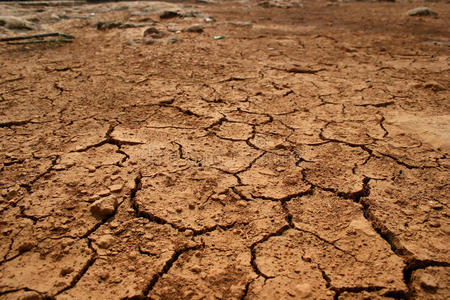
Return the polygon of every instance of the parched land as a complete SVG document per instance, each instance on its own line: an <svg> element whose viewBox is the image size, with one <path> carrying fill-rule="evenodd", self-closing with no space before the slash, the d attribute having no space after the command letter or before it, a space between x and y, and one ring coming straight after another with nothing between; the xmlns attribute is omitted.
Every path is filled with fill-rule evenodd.
<svg viewBox="0 0 450 300"><path fill-rule="evenodd" d="M446 2L406 2L246 1L205 1L177 2L39 3L0 3L0 38L53 32L68 35L52 37L49 43L41 39L0 41L0 299L450 299L450 70L450 3ZM409 16L407 10L428 5L428 15Z"/></svg>

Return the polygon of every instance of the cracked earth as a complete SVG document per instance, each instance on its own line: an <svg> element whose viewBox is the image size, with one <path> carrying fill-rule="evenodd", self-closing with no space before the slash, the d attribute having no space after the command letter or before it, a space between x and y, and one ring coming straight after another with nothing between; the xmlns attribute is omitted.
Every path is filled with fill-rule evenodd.
<svg viewBox="0 0 450 300"><path fill-rule="evenodd" d="M3 12L37 22L36 32L55 31L75 35L74 43L18 46L0 44L0 299L448 299L450 295L450 130L449 63L450 11L448 2L345 2L305 1L302 8L297 2L206 1L201 2L135 2L42 7L1 4ZM404 12L421 4L433 7L440 17L408 17ZM161 35L150 43L143 40L143 31L153 25ZM159 19L163 10L178 11L177 18ZM200 22L205 29L200 33L181 29ZM98 22L131 24L99 30ZM28 33L3 28L3 36Z"/></svg>

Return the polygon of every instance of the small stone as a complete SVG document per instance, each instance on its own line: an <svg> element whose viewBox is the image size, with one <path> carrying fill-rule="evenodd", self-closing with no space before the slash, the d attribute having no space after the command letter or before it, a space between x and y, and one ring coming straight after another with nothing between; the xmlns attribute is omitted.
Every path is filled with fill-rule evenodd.
<svg viewBox="0 0 450 300"><path fill-rule="evenodd" d="M109 272L105 271L104 271L99 274L99 278L104 281L108 279L110 276Z"/></svg>
<svg viewBox="0 0 450 300"><path fill-rule="evenodd" d="M188 207L190 210L194 210L195 209L195 205L191 203L188 205Z"/></svg>
<svg viewBox="0 0 450 300"><path fill-rule="evenodd" d="M163 32L158 29L154 27L149 27L144 31L143 36L147 38L149 37L155 39L159 39L164 37L167 36L167 33Z"/></svg>
<svg viewBox="0 0 450 300"><path fill-rule="evenodd" d="M141 27L137 24L129 23L125 23L121 25L118 27L121 29L123 29L136 28Z"/></svg>
<svg viewBox="0 0 450 300"><path fill-rule="evenodd" d="M70 159L65 159L60 162L60 163L55 165L53 168L53 169L58 170L65 170L70 168L76 164L75 161L74 161Z"/></svg>
<svg viewBox="0 0 450 300"><path fill-rule="evenodd" d="M184 32L201 33L204 31L204 26L200 24L194 24L190 26L183 29L181 30Z"/></svg>
<svg viewBox="0 0 450 300"><path fill-rule="evenodd" d="M18 190L13 190L9 191L6 195L6 200L8 201L12 199L17 196L18 192Z"/></svg>
<svg viewBox="0 0 450 300"><path fill-rule="evenodd" d="M437 290L439 286L437 281L432 275L424 273L421 277L420 280L420 284L423 289L432 292Z"/></svg>
<svg viewBox="0 0 450 300"><path fill-rule="evenodd" d="M88 202L94 202L100 199L100 196L98 195L94 195L90 197L89 196Z"/></svg>
<svg viewBox="0 0 450 300"><path fill-rule="evenodd" d="M109 235L104 235L100 237L100 238L96 240L97 245L101 248L103 249L107 249L111 246L115 239L114 240L114 236L107 234Z"/></svg>
<svg viewBox="0 0 450 300"><path fill-rule="evenodd" d="M310 284L306 283L302 283L304 284L299 284L295 286L294 291L295 289L295 296L299 298L306 298L310 296L311 294L312 289Z"/></svg>
<svg viewBox="0 0 450 300"><path fill-rule="evenodd" d="M432 203L430 203L432 209L437 210L441 210L443 209L443 205L437 202L432 201L434 202Z"/></svg>
<svg viewBox="0 0 450 300"><path fill-rule="evenodd" d="M247 206L247 202L243 200L239 200L238 202L237 200L237 205L241 207L246 207Z"/></svg>
<svg viewBox="0 0 450 300"><path fill-rule="evenodd" d="M75 270L71 267L67 267L63 268L60 272L60 276L64 277L65 276L70 274Z"/></svg>
<svg viewBox="0 0 450 300"><path fill-rule="evenodd" d="M177 11L173 11L165 10L167 11L163 11L160 15L160 19L167 19L171 18L180 17L180 15Z"/></svg>
<svg viewBox="0 0 450 300"><path fill-rule="evenodd" d="M202 268L200 266L196 265L192 266L190 269L193 273L197 273L197 274L201 272L202 270Z"/></svg>
<svg viewBox="0 0 450 300"><path fill-rule="evenodd" d="M113 181L114 181L122 177L119 175L113 175L109 178Z"/></svg>
<svg viewBox="0 0 450 300"><path fill-rule="evenodd" d="M217 199L221 201L223 201L227 199L227 195L223 194L219 194L221 195L217 195L217 197L214 197Z"/></svg>
<svg viewBox="0 0 450 300"><path fill-rule="evenodd" d="M2 235L6 236L10 234L12 230L9 228L4 228L6 229L2 229L1 232Z"/></svg>
<svg viewBox="0 0 450 300"><path fill-rule="evenodd" d="M91 173L92 173L96 171L96 167L91 165L90 165L88 166L87 167L87 168L90 174Z"/></svg>
<svg viewBox="0 0 450 300"><path fill-rule="evenodd" d="M179 208L176 208L176 212L178 213L182 213L183 209L181 207L177 207Z"/></svg>
<svg viewBox="0 0 450 300"><path fill-rule="evenodd" d="M118 203L116 198L114 197L106 197L108 198L103 198L94 202L90 207L91 214L96 217L103 218L110 217L113 213L114 215L115 210L117 207Z"/></svg>
<svg viewBox="0 0 450 300"><path fill-rule="evenodd" d="M252 25L252 23L250 22L240 22L236 21L234 22L228 22L228 24L239 27L251 27Z"/></svg>
<svg viewBox="0 0 450 300"><path fill-rule="evenodd" d="M36 243L29 241L27 241L23 243L18 247L18 251L21 253L29 251L35 247L36 245Z"/></svg>
<svg viewBox="0 0 450 300"><path fill-rule="evenodd" d="M442 85L437 82L433 81L429 81L423 84L424 89L425 88L430 89L435 92L442 91L446 90L446 88Z"/></svg>
<svg viewBox="0 0 450 300"><path fill-rule="evenodd" d="M97 30L106 30L116 28L122 27L120 26L124 25L120 22L116 22L106 21L102 22L103 21L99 22L95 25Z"/></svg>
<svg viewBox="0 0 450 300"><path fill-rule="evenodd" d="M120 223L116 221L112 221L111 223L110 221L109 227L114 230L115 229L117 229L120 225Z"/></svg>
<svg viewBox="0 0 450 300"><path fill-rule="evenodd" d="M134 260L140 255L139 252L135 251L131 251L128 255L129 259Z"/></svg>
<svg viewBox="0 0 450 300"><path fill-rule="evenodd" d="M352 229L356 231L364 234L370 237L376 236L377 235L376 233L366 219L362 217L358 217L350 222L349 227L349 229Z"/></svg>
<svg viewBox="0 0 450 300"><path fill-rule="evenodd" d="M305 262L311 262L312 260L311 256L308 254L304 254L302 258Z"/></svg>
<svg viewBox="0 0 450 300"><path fill-rule="evenodd" d="M303 7L303 4L296 2L285 1L279 0L273 0L269 1L264 1L258 2L258 5L265 8L273 8L271 7L278 8L299 8Z"/></svg>
<svg viewBox="0 0 450 300"><path fill-rule="evenodd" d="M113 193L116 193L121 191L123 187L123 184L116 184L109 186L109 190Z"/></svg>
<svg viewBox="0 0 450 300"><path fill-rule="evenodd" d="M431 9L427 7L418 7L407 11L407 15L412 16L435 16L435 18L438 14L434 11Z"/></svg>
<svg viewBox="0 0 450 300"><path fill-rule="evenodd" d="M101 197L105 197L110 195L111 194L110 190L106 189L101 191L97 194L97 195Z"/></svg>
<svg viewBox="0 0 450 300"><path fill-rule="evenodd" d="M193 10L185 12L184 12L179 15L183 18L195 18L199 16L201 14L197 11Z"/></svg>
<svg viewBox="0 0 450 300"><path fill-rule="evenodd" d="M2 26L8 29L31 30L36 29L38 29L35 25L28 21L18 17L8 16L4 17L0 17L0 26Z"/></svg>
<svg viewBox="0 0 450 300"><path fill-rule="evenodd" d="M429 226L433 228L438 228L442 225L437 221L431 221L430 223L429 221Z"/></svg>

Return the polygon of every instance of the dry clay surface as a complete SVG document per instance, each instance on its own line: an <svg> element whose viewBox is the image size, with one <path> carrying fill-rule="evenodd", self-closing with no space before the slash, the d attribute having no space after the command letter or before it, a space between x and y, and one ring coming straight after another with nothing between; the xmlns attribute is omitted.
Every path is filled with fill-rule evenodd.
<svg viewBox="0 0 450 300"><path fill-rule="evenodd" d="M449 69L450 7L448 2L373 2L205 1L188 3L133 2L63 6L35 6L1 3L0 12L17 19L3 19L2 37L56 31L76 36L72 44L0 45L0 299L389 299L450 299L450 116ZM409 17L405 11L424 4L439 15Z"/></svg>

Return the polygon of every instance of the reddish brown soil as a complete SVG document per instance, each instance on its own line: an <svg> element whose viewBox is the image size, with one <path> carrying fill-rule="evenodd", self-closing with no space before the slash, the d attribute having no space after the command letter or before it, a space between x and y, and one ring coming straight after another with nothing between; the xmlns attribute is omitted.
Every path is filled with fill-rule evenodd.
<svg viewBox="0 0 450 300"><path fill-rule="evenodd" d="M214 3L117 3L47 7L0 4L2 13L39 21L39 32L59 31L76 36L72 44L0 45L0 256L0 299L121 299L379 299L396 298L419 299L450 299L450 114L449 71L450 5L444 2L343 2L305 1L302 8L263 8L254 1L218 1ZM193 18L158 19L163 9L196 10L202 14ZM408 17L405 11L418 6L430 6L440 17ZM100 21L145 24L141 27L97 30L95 24ZM144 30L152 25L161 33L150 41L143 37ZM180 31L195 22L204 25L204 33ZM0 34L10 36L27 33L3 28ZM210 14L217 22L203 21ZM212 36L227 36L218 41Z"/></svg>

